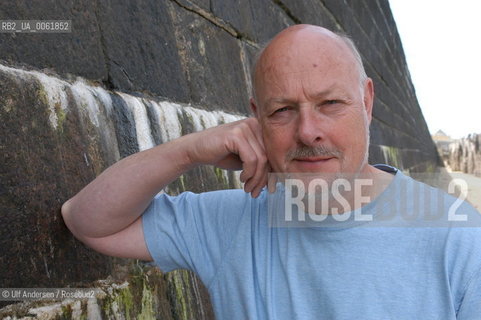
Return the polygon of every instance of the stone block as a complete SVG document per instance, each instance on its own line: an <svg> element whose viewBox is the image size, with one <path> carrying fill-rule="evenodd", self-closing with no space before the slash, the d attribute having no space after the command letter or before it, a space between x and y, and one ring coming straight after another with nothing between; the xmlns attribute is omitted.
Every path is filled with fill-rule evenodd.
<svg viewBox="0 0 481 320"><path fill-rule="evenodd" d="M268 41L277 33L286 27L294 23L278 5L274 1L262 0L212 0L211 5L212 13L231 25L241 34L253 41L258 43L262 43Z"/></svg>
<svg viewBox="0 0 481 320"><path fill-rule="evenodd" d="M179 101L188 102L188 88L184 73L181 67L174 31L165 1L152 1L148 0L134 1L98 1L98 23L103 39L104 52L109 74L109 82L112 88L124 91L146 91L152 94L171 98Z"/></svg>
<svg viewBox="0 0 481 320"><path fill-rule="evenodd" d="M61 74L72 74L96 80L107 80L107 67L102 45L102 38L97 21L97 2L92 0L66 1L57 2L49 1L35 1L21 0L17 1L0 1L0 18L11 20L31 20L35 19L72 20L72 33L0 33L0 59L12 64L33 66L40 69L52 69Z"/></svg>
<svg viewBox="0 0 481 320"><path fill-rule="evenodd" d="M340 27L333 16L329 14L328 10L323 6L322 2L315 0L298 1L294 0L286 0L282 1L292 14L303 23L318 25L329 29L334 30L340 31Z"/></svg>
<svg viewBox="0 0 481 320"><path fill-rule="evenodd" d="M182 65L182 71L186 76L190 102L206 106L210 110L221 110L242 114L249 114L249 95L244 67L241 57L241 48L240 41L221 28L214 25L201 17L174 4L170 4L169 9L174 25L177 45Z"/></svg>

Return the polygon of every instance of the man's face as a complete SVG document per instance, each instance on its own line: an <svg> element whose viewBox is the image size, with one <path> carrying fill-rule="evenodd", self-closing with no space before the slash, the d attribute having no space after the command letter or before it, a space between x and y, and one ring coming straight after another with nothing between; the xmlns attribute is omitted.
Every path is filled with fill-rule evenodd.
<svg viewBox="0 0 481 320"><path fill-rule="evenodd" d="M312 39L301 40L297 37L294 43L280 43L277 47L267 49L261 59L256 75L257 104L253 106L262 127L264 142L268 159L274 172L306 173L311 172L334 173L360 173L367 163L368 135L368 127L370 123L373 92L371 79L367 80L364 85L360 85L360 76L353 56L345 44L340 42L315 44Z"/></svg>

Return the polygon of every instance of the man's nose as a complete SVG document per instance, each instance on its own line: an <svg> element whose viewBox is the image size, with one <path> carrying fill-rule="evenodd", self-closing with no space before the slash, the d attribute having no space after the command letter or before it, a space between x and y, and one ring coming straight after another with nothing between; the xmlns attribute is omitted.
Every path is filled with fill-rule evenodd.
<svg viewBox="0 0 481 320"><path fill-rule="evenodd" d="M299 142L307 146L314 146L320 144L324 138L323 129L322 125L323 123L320 115L310 108L304 108L299 111L297 137Z"/></svg>

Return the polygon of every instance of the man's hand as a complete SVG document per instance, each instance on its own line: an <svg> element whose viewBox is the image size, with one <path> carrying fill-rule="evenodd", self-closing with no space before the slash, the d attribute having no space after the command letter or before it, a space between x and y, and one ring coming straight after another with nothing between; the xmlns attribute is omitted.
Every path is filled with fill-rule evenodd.
<svg viewBox="0 0 481 320"><path fill-rule="evenodd" d="M245 183L244 190L251 193L253 197L257 197L260 193L262 188L267 185L267 177L270 167L265 152L260 125L255 117L246 119L214 127L201 132L194 133L189 138L191 147L186 151L191 163L198 164L210 164L224 169L233 170L243 170L240 176L241 181Z"/></svg>

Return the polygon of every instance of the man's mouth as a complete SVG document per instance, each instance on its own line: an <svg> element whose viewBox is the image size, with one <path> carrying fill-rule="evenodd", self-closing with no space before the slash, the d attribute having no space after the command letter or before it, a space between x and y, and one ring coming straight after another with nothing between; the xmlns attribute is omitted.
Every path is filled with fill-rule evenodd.
<svg viewBox="0 0 481 320"><path fill-rule="evenodd" d="M294 161L305 162L324 162L334 158L335 157L305 157L303 158L295 158Z"/></svg>
<svg viewBox="0 0 481 320"><path fill-rule="evenodd" d="M333 156L316 156L314 157L297 157L292 160L292 164L294 165L293 170L297 170L300 172L317 172L327 170L329 171L333 169L332 166L332 161L337 158Z"/></svg>

